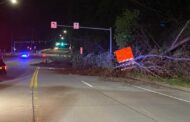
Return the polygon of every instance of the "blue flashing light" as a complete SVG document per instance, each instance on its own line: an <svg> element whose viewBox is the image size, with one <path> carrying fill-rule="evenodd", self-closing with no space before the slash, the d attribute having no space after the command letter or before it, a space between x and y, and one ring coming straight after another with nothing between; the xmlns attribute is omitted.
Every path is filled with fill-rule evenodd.
<svg viewBox="0 0 190 122"><path fill-rule="evenodd" d="M22 53L21 58L28 58L29 56L29 54L23 54Z"/></svg>

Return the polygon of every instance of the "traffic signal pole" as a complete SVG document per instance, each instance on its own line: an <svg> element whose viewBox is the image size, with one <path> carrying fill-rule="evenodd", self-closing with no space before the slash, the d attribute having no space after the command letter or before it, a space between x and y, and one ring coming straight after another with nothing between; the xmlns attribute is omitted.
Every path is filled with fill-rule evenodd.
<svg viewBox="0 0 190 122"><path fill-rule="evenodd" d="M88 27L80 26L80 29L85 29L96 30L105 31L109 31L110 35L109 36L110 43L109 41L110 45L109 43L109 52L111 56L112 54L112 41L113 43L112 39L113 41L112 36L113 38L112 33L112 28L111 27L109 28L100 28L92 27ZM60 27L73 28L73 26L63 25L58 25L56 26Z"/></svg>
<svg viewBox="0 0 190 122"><path fill-rule="evenodd" d="M112 43L113 45L112 40L113 40L112 37L112 29L111 26L109 30L110 32L110 57L112 54Z"/></svg>

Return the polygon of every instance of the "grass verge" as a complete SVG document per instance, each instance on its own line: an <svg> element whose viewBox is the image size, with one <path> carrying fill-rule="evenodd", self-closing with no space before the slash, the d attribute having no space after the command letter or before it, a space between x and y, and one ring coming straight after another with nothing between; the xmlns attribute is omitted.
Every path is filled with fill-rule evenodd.
<svg viewBox="0 0 190 122"><path fill-rule="evenodd" d="M173 86L177 86L181 87L190 88L190 78L186 77L178 77L180 76L176 77L178 76L172 77L159 77L148 75L137 73L129 73L128 76L133 78L136 79L137 79L150 82L158 82L168 84Z"/></svg>
<svg viewBox="0 0 190 122"><path fill-rule="evenodd" d="M167 78L163 79L164 82L170 84L170 85L179 86L183 87L190 88L190 79L182 77L183 78L177 77L173 77L175 78Z"/></svg>

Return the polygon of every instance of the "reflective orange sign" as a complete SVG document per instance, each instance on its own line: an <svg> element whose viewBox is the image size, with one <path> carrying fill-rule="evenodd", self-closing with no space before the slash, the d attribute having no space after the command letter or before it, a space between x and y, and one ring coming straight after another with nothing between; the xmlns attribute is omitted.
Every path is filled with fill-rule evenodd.
<svg viewBox="0 0 190 122"><path fill-rule="evenodd" d="M126 62L126 61L134 59L133 52L132 53L132 48L130 47L126 47L128 48L123 48L115 51L114 54L115 52L116 58L118 63Z"/></svg>

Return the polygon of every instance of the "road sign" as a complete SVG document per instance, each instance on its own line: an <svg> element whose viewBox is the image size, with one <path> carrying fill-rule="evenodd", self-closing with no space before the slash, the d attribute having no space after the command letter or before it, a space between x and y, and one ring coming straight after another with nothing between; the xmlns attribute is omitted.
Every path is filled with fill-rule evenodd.
<svg viewBox="0 0 190 122"><path fill-rule="evenodd" d="M132 49L131 47L126 47L128 48L123 48L115 51L114 54L115 52L116 58L118 63L121 63L134 59L134 58L133 54Z"/></svg>
<svg viewBox="0 0 190 122"><path fill-rule="evenodd" d="M51 29L56 29L57 27L57 22L56 21L52 21L51 24Z"/></svg>
<svg viewBox="0 0 190 122"><path fill-rule="evenodd" d="M80 54L83 55L83 47L80 47Z"/></svg>
<svg viewBox="0 0 190 122"><path fill-rule="evenodd" d="M73 25L74 30L75 29L79 29L80 27L79 23L78 22L74 22Z"/></svg>

